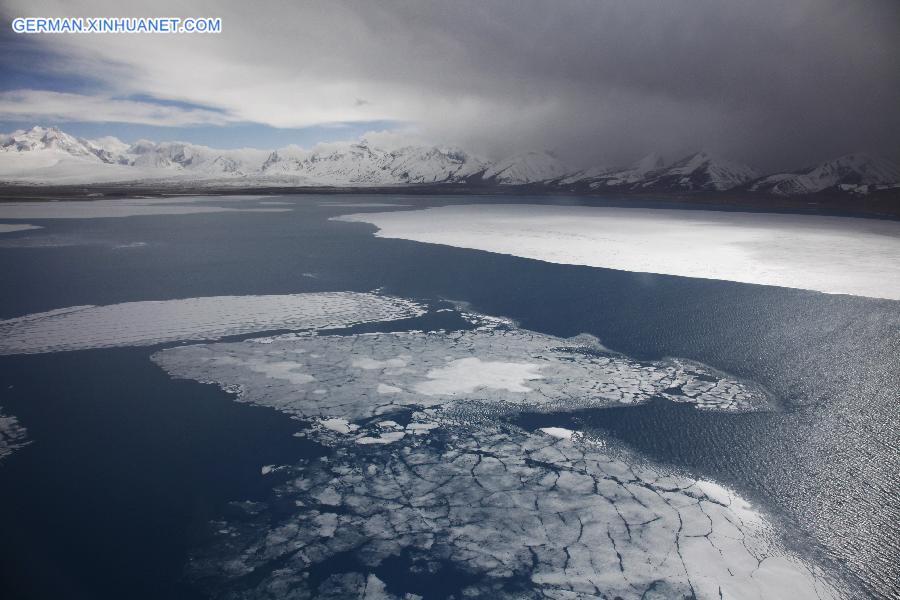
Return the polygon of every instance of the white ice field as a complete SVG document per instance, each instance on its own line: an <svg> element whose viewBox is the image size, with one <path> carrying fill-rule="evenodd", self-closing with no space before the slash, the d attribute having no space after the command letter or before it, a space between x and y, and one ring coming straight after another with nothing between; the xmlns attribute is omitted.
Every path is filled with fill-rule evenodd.
<svg viewBox="0 0 900 600"><path fill-rule="evenodd" d="M459 205L416 210L353 214L335 218L342 221L370 223L378 227L377 236L487 251L555 263L797 288L830 293L900 300L900 221L821 216L690 210L520 205Z"/></svg>

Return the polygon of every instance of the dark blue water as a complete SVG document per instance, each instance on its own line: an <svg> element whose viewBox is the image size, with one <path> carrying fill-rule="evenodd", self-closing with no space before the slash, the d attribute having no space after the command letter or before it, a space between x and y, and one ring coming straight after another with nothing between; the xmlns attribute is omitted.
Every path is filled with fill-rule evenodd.
<svg viewBox="0 0 900 600"><path fill-rule="evenodd" d="M748 415L707 413L666 402L554 418L595 428L652 457L731 485L813 536L823 548L823 560L856 581L871 595L890 597L899 578L890 540L897 538L896 457L900 363L900 303L742 284L550 264L481 252L374 238L369 225L328 222L327 217L365 209L319 206L342 197L293 196L293 212L198 215L43 221L44 230L11 234L3 240L52 236L66 247L0 247L0 316L8 317L74 305L231 294L264 294L338 290L367 291L377 288L408 298L465 300L482 313L512 317L526 328L561 336L590 332L611 348L638 358L685 357L756 382L771 390L778 410ZM152 349L119 349L0 359L0 404L26 426L33 443L0 463L0 588L14 598L195 598L203 595L182 579L185 556L204 534L204 524L234 500L264 498L272 484L258 468L322 451L293 435L300 425L273 411L237 404L217 389L192 382L171 380L147 359ZM494 200L438 197L399 200L424 205ZM147 245L119 249L137 241Z"/></svg>
<svg viewBox="0 0 900 600"><path fill-rule="evenodd" d="M273 411L221 400L223 394L213 387L188 381L173 381L149 361L149 349L119 349L7 358L0 363L0 380L5 408L27 425L32 443L0 466L0 532L0 573L6 598L199 598L180 582L189 546L201 541L208 521L219 513L224 498L266 499L270 485L260 475L260 466L324 452L310 441L291 436L300 426Z"/></svg>

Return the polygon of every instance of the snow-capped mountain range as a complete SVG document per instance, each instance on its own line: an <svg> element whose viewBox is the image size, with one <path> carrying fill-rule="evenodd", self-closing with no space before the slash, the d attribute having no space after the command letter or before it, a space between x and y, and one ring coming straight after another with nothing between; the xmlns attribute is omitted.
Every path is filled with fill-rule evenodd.
<svg viewBox="0 0 900 600"><path fill-rule="evenodd" d="M859 153L846 155L793 173L781 173L769 175L755 181L749 186L749 190L766 192L782 195L791 195L815 193L827 190L836 190L861 193L885 187L900 187L900 167L881 158Z"/></svg>
<svg viewBox="0 0 900 600"><path fill-rule="evenodd" d="M322 144L310 150L292 146L272 151L253 149L219 150L189 143L140 141L129 145L111 136L93 140L81 139L54 128L35 127L0 136L0 183L42 185L50 184L135 183L210 186L396 186L422 184L525 185L574 191L681 192L737 190L783 195L807 194L827 191L865 193L880 189L900 187L900 168L884 160L860 154L851 154L796 172L760 176L752 168L701 151L667 165L660 155L652 154L627 167L598 167L580 170L570 168L551 152L529 152L493 162L456 148L410 145L386 150L364 139L350 142Z"/></svg>

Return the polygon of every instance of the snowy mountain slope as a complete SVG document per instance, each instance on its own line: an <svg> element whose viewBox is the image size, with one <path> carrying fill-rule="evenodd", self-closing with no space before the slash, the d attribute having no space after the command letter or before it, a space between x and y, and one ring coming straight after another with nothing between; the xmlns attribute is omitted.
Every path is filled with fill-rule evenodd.
<svg viewBox="0 0 900 600"><path fill-rule="evenodd" d="M94 143L74 137L55 128L35 127L28 131L20 130L8 135L0 136L0 147L7 151L24 152L51 151L76 157L95 159L108 163L114 162L111 158L111 153Z"/></svg>
<svg viewBox="0 0 900 600"><path fill-rule="evenodd" d="M113 136L106 136L91 140L87 140L87 142L103 150L113 156L121 155L126 153L130 145Z"/></svg>
<svg viewBox="0 0 900 600"><path fill-rule="evenodd" d="M412 183L464 182L483 173L489 167L488 163L461 150L453 148L435 148L408 146L389 153L390 159L388 168L397 180L406 181Z"/></svg>
<svg viewBox="0 0 900 600"><path fill-rule="evenodd" d="M656 153L651 153L625 168L617 168L609 169L592 177L587 177L579 183L587 185L590 189L599 190L610 188L621 189L626 189L644 180L648 174L663 167L665 163L662 157Z"/></svg>
<svg viewBox="0 0 900 600"><path fill-rule="evenodd" d="M560 179L571 173L573 170L560 161L553 153L546 151L542 152L530 152L518 155L499 161L488 167L484 173L483 178L488 181L504 185L517 185L544 182Z"/></svg>
<svg viewBox="0 0 900 600"><path fill-rule="evenodd" d="M191 172L198 177L206 177L227 176L242 177L259 170L267 152L253 149L218 150L203 146L181 142L172 142L156 143L142 140L130 146L120 154L122 164Z"/></svg>
<svg viewBox="0 0 900 600"><path fill-rule="evenodd" d="M26 131L22 130L0 136L0 180L30 183L42 183L51 182L64 184L75 183L129 181L147 174L144 170L126 166L115 153L101 143L80 139L53 128L35 127Z"/></svg>
<svg viewBox="0 0 900 600"><path fill-rule="evenodd" d="M648 172L642 181L638 182L635 187L643 190L682 191L722 191L734 188L757 178L758 174L748 166L713 156L705 152L698 152L674 163L670 166Z"/></svg>
<svg viewBox="0 0 900 600"><path fill-rule="evenodd" d="M0 181L31 184L44 184L48 183L61 184L125 182L143 178L141 174L146 174L142 169L121 165L104 163L96 158L73 156L56 148L37 152L12 152L0 154Z"/></svg>
<svg viewBox="0 0 900 600"><path fill-rule="evenodd" d="M847 155L792 173L779 173L763 177L751 183L749 187L750 191L765 192L781 195L807 194L828 191L836 191L866 193L874 189L897 186L900 182L900 167L883 159L860 153Z"/></svg>
<svg viewBox="0 0 900 600"><path fill-rule="evenodd" d="M619 168L608 165L600 165L576 171L563 177L558 180L559 184L564 185L583 184L587 182L598 180L615 171Z"/></svg>
<svg viewBox="0 0 900 600"><path fill-rule="evenodd" d="M660 155L652 153L639 160L627 168L607 169L594 174L587 172L566 178L561 183L597 191L607 190L628 191L670 191L674 192L695 191L720 191L734 188L756 178L757 174L750 167L713 156L705 152L698 152L667 166Z"/></svg>
<svg viewBox="0 0 900 600"><path fill-rule="evenodd" d="M329 150L312 152L305 160L297 163L301 173L313 180L328 185L380 185L396 183L387 167L384 152L372 147L365 139L358 142L344 145Z"/></svg>
<svg viewBox="0 0 900 600"><path fill-rule="evenodd" d="M487 166L485 162L458 149L417 146L407 146L393 150L379 149L364 139L353 143L328 144L312 151L295 150L291 153L280 150L270 153L259 171L269 176L273 173L299 175L323 185L383 185L462 182L483 172Z"/></svg>

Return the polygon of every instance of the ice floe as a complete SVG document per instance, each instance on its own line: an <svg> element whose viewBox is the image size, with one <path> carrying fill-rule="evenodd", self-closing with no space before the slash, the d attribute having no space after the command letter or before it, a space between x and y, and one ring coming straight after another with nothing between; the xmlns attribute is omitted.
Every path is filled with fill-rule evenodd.
<svg viewBox="0 0 900 600"><path fill-rule="evenodd" d="M375 444L389 444L397 441L403 438L406 434L402 431L388 431L375 436L363 436L356 439L356 443L364 445Z"/></svg>
<svg viewBox="0 0 900 600"><path fill-rule="evenodd" d="M111 305L71 307L0 321L0 355L23 354L124 346L140 346L182 340L212 340L227 336L274 330L293 329L302 330L345 327L360 323L387 321L418 316L424 312L422 306L407 300L367 293L325 292L281 295L203 297L172 300L132 302ZM306 374L296 371L294 362L262 360L241 363L247 369L256 369L261 377L275 377L291 385L312 381Z"/></svg>
<svg viewBox="0 0 900 600"><path fill-rule="evenodd" d="M70 201L58 202L44 201L0 203L0 219L86 219L165 215L179 215L230 212L288 212L291 208L239 208L212 206L195 201L210 201L221 202L228 197L179 197L162 199L102 199L86 201ZM232 200L241 200L246 198L236 197Z"/></svg>
<svg viewBox="0 0 900 600"><path fill-rule="evenodd" d="M539 429L546 434L556 438L563 439L571 439L575 432L569 429L558 427L545 427Z"/></svg>
<svg viewBox="0 0 900 600"><path fill-rule="evenodd" d="M345 419L339 418L330 418L318 420L321 426L331 431L344 434L351 433L359 428L357 425L350 423Z"/></svg>
<svg viewBox="0 0 900 600"><path fill-rule="evenodd" d="M823 216L632 208L556 206L467 205L430 208L420 210L354 214L334 218L341 221L370 223L379 228L378 237L403 239L494 252L556 263L582 265L631 271L733 281L900 300L900 223L894 221Z"/></svg>
<svg viewBox="0 0 900 600"><path fill-rule="evenodd" d="M33 230L37 229L41 229L42 227L29 224L6 224L0 223L0 234L21 231Z"/></svg>
<svg viewBox="0 0 900 600"><path fill-rule="evenodd" d="M27 444L27 432L25 428L21 426L15 417L6 415L0 412L0 461L11 454L16 450Z"/></svg>
<svg viewBox="0 0 900 600"><path fill-rule="evenodd" d="M239 390L241 398L307 418L343 418L353 421L375 417L403 407L444 405L450 400L479 399L501 405L530 406L545 410L565 410L642 402L657 396L693 404L700 408L723 410L748 410L768 405L765 391L751 383L739 381L701 365L675 360L644 362L594 351L591 345L519 329L495 328L458 332L404 332L352 335L274 336L261 345L253 341L175 347L155 354L153 359L174 376L218 383L225 388Z"/></svg>

